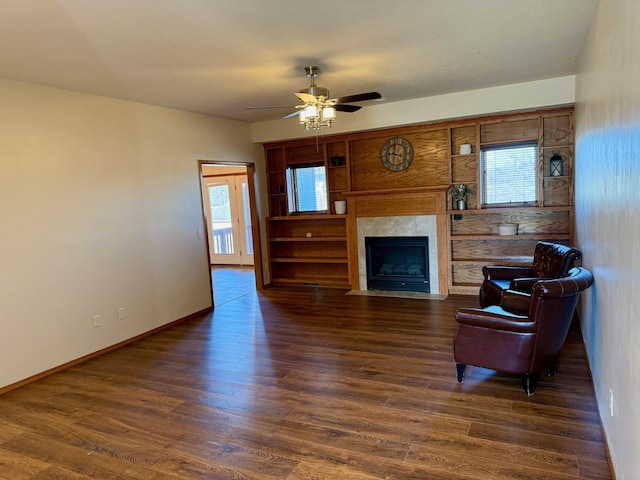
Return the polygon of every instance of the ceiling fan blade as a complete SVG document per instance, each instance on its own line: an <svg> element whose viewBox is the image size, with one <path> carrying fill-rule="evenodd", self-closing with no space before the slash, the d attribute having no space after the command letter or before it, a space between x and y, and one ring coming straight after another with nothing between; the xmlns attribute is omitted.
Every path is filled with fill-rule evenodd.
<svg viewBox="0 0 640 480"><path fill-rule="evenodd" d="M334 106L335 110L345 112L354 112L362 108L361 106L349 105L341 104L337 104L335 105Z"/></svg>
<svg viewBox="0 0 640 480"><path fill-rule="evenodd" d="M295 111L281 118L287 119L285 118L291 118L298 115L299 113L299 111Z"/></svg>
<svg viewBox="0 0 640 480"><path fill-rule="evenodd" d="M335 102L339 104L342 103L350 103L378 99L383 98L381 94L377 92L370 92L348 96L342 97L335 99Z"/></svg>
<svg viewBox="0 0 640 480"><path fill-rule="evenodd" d="M305 93L299 92L295 93L294 93L302 102L307 103L317 103L317 98L313 95Z"/></svg>

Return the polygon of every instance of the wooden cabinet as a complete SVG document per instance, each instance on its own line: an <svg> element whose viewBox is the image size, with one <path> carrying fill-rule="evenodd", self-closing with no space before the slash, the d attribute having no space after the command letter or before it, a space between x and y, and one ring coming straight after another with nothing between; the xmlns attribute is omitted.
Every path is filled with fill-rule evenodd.
<svg viewBox="0 0 640 480"><path fill-rule="evenodd" d="M349 288L348 254L345 215L302 215L286 217L274 217L267 219L269 238L269 250L271 281L274 285L303 284Z"/></svg>

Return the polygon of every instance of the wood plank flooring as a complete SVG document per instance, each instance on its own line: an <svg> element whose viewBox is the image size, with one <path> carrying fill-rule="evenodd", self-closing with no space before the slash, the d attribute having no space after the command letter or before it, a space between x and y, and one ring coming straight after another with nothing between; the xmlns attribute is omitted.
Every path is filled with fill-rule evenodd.
<svg viewBox="0 0 640 480"><path fill-rule="evenodd" d="M519 378L469 366L464 384L457 384L452 356L455 308L475 305L476 298L459 296L440 301L358 296L345 296L345 290L306 288L273 288L240 296L217 307L213 313L185 323L6 394L0 397L0 479L45 479L280 479L428 479L432 480L481 479L610 479L595 401L579 331L572 331L558 366L558 377L542 378L534 396L528 397L521 390Z"/></svg>

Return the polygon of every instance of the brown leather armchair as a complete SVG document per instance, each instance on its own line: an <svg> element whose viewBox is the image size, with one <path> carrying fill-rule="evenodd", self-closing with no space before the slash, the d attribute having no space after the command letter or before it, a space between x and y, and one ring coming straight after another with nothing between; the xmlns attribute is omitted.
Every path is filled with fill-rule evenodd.
<svg viewBox="0 0 640 480"><path fill-rule="evenodd" d="M481 287L479 297L481 307L486 307L492 305L500 305L503 293L507 290L513 290L530 293L532 287L538 280L557 278L566 276L569 270L581 256L580 251L576 248L554 243L539 241L536 246L531 267L503 266L487 266L483 267L484 280Z"/></svg>
<svg viewBox="0 0 640 480"><path fill-rule="evenodd" d="M501 305L482 308L459 308L455 317L459 326L454 338L454 358L456 363L458 381L463 382L466 364L522 375L522 385L525 392L530 395L534 393L541 372L546 370L551 375L555 375L555 363L566 338L580 293L593 284L593 276L589 271L579 266L571 269L567 276L559 279L539 280L534 284L530 295L510 290L504 293Z"/></svg>

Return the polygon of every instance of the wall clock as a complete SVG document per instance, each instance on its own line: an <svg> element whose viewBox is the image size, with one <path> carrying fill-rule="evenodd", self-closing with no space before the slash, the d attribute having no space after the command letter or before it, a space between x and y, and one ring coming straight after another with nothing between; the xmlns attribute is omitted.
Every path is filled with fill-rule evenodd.
<svg viewBox="0 0 640 480"><path fill-rule="evenodd" d="M384 167L393 172L405 171L412 162L414 154L413 145L407 140L400 137L395 137L386 141L381 150L380 155L381 162Z"/></svg>

